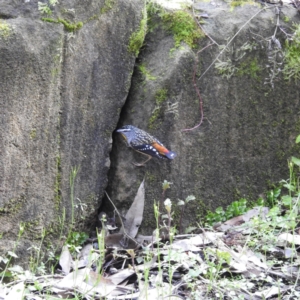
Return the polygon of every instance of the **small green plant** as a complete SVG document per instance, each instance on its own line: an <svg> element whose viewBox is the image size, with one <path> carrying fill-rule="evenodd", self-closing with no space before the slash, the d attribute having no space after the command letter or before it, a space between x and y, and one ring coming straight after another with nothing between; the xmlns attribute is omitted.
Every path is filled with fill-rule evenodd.
<svg viewBox="0 0 300 300"><path fill-rule="evenodd" d="M175 45L176 49L180 46L181 42L185 42L189 46L192 48L196 47L196 43L200 38L204 37L204 33L201 30L197 25L197 24L193 18L188 12L182 11L174 11L176 12L165 13L161 16L164 23L165 28L169 31L174 35Z"/></svg>
<svg viewBox="0 0 300 300"><path fill-rule="evenodd" d="M270 207L274 207L278 203L279 197L281 193L281 189L280 187L276 187L273 189L269 190L266 194L266 205Z"/></svg>
<svg viewBox="0 0 300 300"><path fill-rule="evenodd" d="M181 200L178 201L177 205L181 207L179 223L179 232L182 233L182 219L184 214L185 208L188 202L193 201L197 198L194 197L196 196L190 195L187 197L186 197L185 201ZM187 230L192 230L195 228L190 228Z"/></svg>
<svg viewBox="0 0 300 300"><path fill-rule="evenodd" d="M82 232L70 232L66 241L66 243L71 253L79 253L79 249L80 250L82 245L86 240L88 237L88 235L86 233Z"/></svg>
<svg viewBox="0 0 300 300"><path fill-rule="evenodd" d="M27 250L32 250L33 255L32 253L30 260L30 269L33 274L37 274L41 275L46 273L46 269L44 263L43 263L41 258L42 250L43 243L46 235L46 230L43 228L42 230L40 243L39 246L34 245Z"/></svg>
<svg viewBox="0 0 300 300"><path fill-rule="evenodd" d="M11 277L11 273L9 270L10 265L13 259L13 258L17 258L17 256L15 253L17 246L23 234L25 229L25 226L22 222L19 226L19 230L17 239L14 245L14 247L12 251L8 251L5 257L0 256L0 261L1 265L4 265L4 267L5 268L1 269L0 278L0 285L1 285L5 277Z"/></svg>
<svg viewBox="0 0 300 300"><path fill-rule="evenodd" d="M227 271L226 265L229 265L231 260L231 256L228 252L215 249L208 248L204 250L205 261L209 267L207 269L204 273L205 277L210 280L209 281L208 291L211 291L218 279L220 278L221 274Z"/></svg>

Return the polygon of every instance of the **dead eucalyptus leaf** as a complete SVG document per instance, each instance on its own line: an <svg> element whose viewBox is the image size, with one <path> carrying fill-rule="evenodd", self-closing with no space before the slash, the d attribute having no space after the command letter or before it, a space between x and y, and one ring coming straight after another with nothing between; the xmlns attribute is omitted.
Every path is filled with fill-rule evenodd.
<svg viewBox="0 0 300 300"><path fill-rule="evenodd" d="M135 273L132 269L123 269L123 270L110 276L109 277L110 280L116 285L120 284L121 282L125 280L129 277Z"/></svg>
<svg viewBox="0 0 300 300"><path fill-rule="evenodd" d="M137 234L138 230L142 222L143 218L144 207L145 195L144 180L143 180L138 190L134 200L132 204L125 217L124 226L127 235L128 235L134 239ZM120 233L121 233L125 232L123 228L121 228Z"/></svg>
<svg viewBox="0 0 300 300"><path fill-rule="evenodd" d="M287 233L283 233L279 235L277 239L279 243L282 242L287 242L291 244L300 245L300 235Z"/></svg>
<svg viewBox="0 0 300 300"><path fill-rule="evenodd" d="M58 288L69 289L73 289L77 287L80 287L81 285L88 276L90 271L90 269L89 268L85 268L83 269L75 270L75 271L70 273L66 276L60 281L58 282L57 286Z"/></svg>
<svg viewBox="0 0 300 300"><path fill-rule="evenodd" d="M60 256L59 263L61 267L64 274L69 274L71 269L73 265L73 260L68 248L67 245L64 245L62 249L61 255Z"/></svg>

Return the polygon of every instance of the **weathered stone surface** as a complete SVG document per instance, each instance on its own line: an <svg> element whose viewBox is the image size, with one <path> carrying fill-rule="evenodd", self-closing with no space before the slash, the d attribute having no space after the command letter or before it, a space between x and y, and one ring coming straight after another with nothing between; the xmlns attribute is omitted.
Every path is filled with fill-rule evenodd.
<svg viewBox="0 0 300 300"><path fill-rule="evenodd" d="M141 180L145 177L146 200L145 217L143 225L144 231L151 231L155 226L153 207L154 200L159 201L162 192L161 184L165 179L173 183L166 195L175 203L191 194L196 195L196 201L188 203L184 225L195 224L198 215L207 209L214 209L218 206L228 204L242 197L255 201L268 188L268 184L288 177L287 160L291 154L296 154L294 144L295 138L300 132L299 110L300 106L299 83L284 81L282 73L277 76L272 89L268 56L268 43L275 30L277 19L275 8L265 10L259 13L260 7L247 5L231 10L223 1L216 5L206 2L198 4L199 14L206 13L209 17L202 26L206 32L220 45L225 45L251 17L257 14L249 24L244 27L224 53L219 57L219 61L230 61L235 70L231 77L224 78L214 66L198 80L199 76L205 71L221 51L216 45L207 48L199 54L199 64L197 74L197 82L204 104L204 120L202 125L195 130L183 132L183 129L192 127L200 121L199 102L192 80L196 55L185 45L175 50L173 38L164 31L162 24L155 20L156 28L147 35L144 48L138 59L139 65L143 65L149 73L146 77L136 67L128 100L122 112L119 125L132 124L153 134L179 155L172 162L153 159L143 168L134 167L131 162L144 160L143 156L126 147L121 136L115 134L112 155L112 164L109 177L109 193L120 209L129 208ZM290 27L291 21L299 19L295 8L284 6L280 18L282 26ZM162 89L167 89L167 99L158 106L154 95ZM284 33L278 30L276 37L284 45ZM211 41L207 38L200 42L199 49L208 45ZM282 21L282 15L288 16L290 21L289 25Z"/></svg>
<svg viewBox="0 0 300 300"><path fill-rule="evenodd" d="M0 232L2 236L0 247L2 253L13 249L12 245L16 242L20 222L24 224L25 230L18 248L24 259L30 244L41 235L44 228L49 242L57 245L57 235L62 227L70 226L72 213L71 196L69 177L73 168L79 168L74 187L74 205L85 204L74 209L76 228L87 231L92 230L88 226L93 220L100 205L103 191L107 183L107 174L110 164L109 154L112 140L111 135L117 124L120 112L128 93L135 57L128 49L131 34L139 29L145 1L125 1L109 1L109 7L105 1L59 1L51 16L55 21L59 17L71 23L83 22L83 28L74 32L67 32L62 24L40 21L41 14L38 10L37 1L16 1L0 5L0 18L1 24L6 26L7 31L0 31L0 105L1 117L0 140ZM64 213L66 219L63 225Z"/></svg>

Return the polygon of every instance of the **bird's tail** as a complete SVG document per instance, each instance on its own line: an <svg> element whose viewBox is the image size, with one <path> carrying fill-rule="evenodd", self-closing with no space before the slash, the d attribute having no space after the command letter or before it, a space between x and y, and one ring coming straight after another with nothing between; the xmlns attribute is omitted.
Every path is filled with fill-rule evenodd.
<svg viewBox="0 0 300 300"><path fill-rule="evenodd" d="M171 160L175 158L177 155L176 153L172 151L168 151L168 152L164 154L167 158Z"/></svg>

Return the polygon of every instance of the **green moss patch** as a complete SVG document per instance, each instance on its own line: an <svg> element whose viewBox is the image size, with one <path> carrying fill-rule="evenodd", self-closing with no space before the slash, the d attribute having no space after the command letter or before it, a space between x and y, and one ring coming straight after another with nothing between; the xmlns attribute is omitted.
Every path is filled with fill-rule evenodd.
<svg viewBox="0 0 300 300"><path fill-rule="evenodd" d="M3 39L7 39L10 36L12 31L11 27L7 24L8 23L2 20L0 20L0 37L5 38Z"/></svg>
<svg viewBox="0 0 300 300"><path fill-rule="evenodd" d="M113 5L115 4L115 0L105 0L104 4L100 11L101 14L103 14L107 12L112 9Z"/></svg>
<svg viewBox="0 0 300 300"><path fill-rule="evenodd" d="M55 23L60 23L64 25L65 30L70 31L68 32L73 32L82 28L83 24L83 22L71 23L66 20L60 18L56 19L50 18L42 18L42 21L46 22Z"/></svg>
<svg viewBox="0 0 300 300"><path fill-rule="evenodd" d="M160 89L155 93L156 106L149 120L149 126L148 124L149 129L155 129L157 128L159 124L158 120L159 118L162 114L162 106L163 102L167 99L167 95L168 91L167 89Z"/></svg>
<svg viewBox="0 0 300 300"><path fill-rule="evenodd" d="M140 25L137 31L133 33L132 34L130 37L128 49L129 51L130 52L135 54L135 56L138 56L141 46L142 47L145 37L147 30L147 16L145 11L143 14L143 17L140 23Z"/></svg>
<svg viewBox="0 0 300 300"><path fill-rule="evenodd" d="M184 42L192 48L196 47L196 43L200 38L204 37L204 34L198 26L194 19L188 12L182 11L178 11L170 13L165 13L161 16L164 23L165 28L171 32L174 36L175 43L175 47L179 47L181 42Z"/></svg>
<svg viewBox="0 0 300 300"><path fill-rule="evenodd" d="M237 75L243 76L244 75L248 75L252 78L255 79L259 79L259 74L261 70L261 68L256 57L252 60L248 59L240 64L239 69L238 67Z"/></svg>
<svg viewBox="0 0 300 300"><path fill-rule="evenodd" d="M139 71L143 74L147 81L148 80L156 80L156 77L152 75L151 76L150 70L149 72L144 64L140 64L138 67Z"/></svg>

